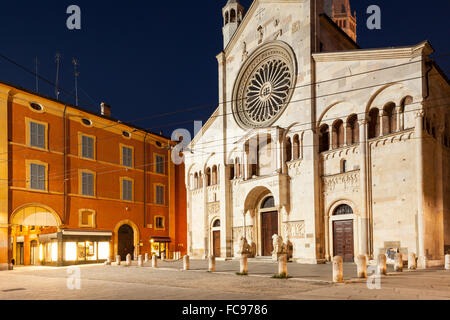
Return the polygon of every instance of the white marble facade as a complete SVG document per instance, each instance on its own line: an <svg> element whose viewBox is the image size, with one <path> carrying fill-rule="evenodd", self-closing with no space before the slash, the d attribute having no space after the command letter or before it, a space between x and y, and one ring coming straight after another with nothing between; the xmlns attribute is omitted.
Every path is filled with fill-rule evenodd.
<svg viewBox="0 0 450 320"><path fill-rule="evenodd" d="M450 247L450 193L449 142L450 138L449 81L429 57L433 50L428 41L408 47L361 50L324 12L322 1L302 0L255 0L246 13L237 1L229 0L224 9L224 49L217 57L219 72L219 106L191 143L185 157L188 215L188 249L191 256L200 258L215 254L225 258L237 257L240 237L244 236L256 249L256 256L264 255L264 238L268 235L262 224L264 211L277 211L277 233L292 245L294 261L305 263L320 263L328 261L342 249L335 236L335 224L346 220L351 255L366 254L373 258L392 246L403 252L416 252L423 266L443 263L444 251ZM213 231L220 231L220 243L214 240Z"/></svg>

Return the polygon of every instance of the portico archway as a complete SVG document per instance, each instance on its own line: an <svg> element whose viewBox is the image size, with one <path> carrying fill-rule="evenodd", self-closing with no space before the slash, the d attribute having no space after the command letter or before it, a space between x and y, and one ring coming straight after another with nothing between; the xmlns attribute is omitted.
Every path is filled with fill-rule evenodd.
<svg viewBox="0 0 450 320"><path fill-rule="evenodd" d="M130 231L128 227L132 229L132 238L133 250L130 252L129 248L127 246L127 252L131 254L133 259L135 254L138 255L140 254L139 240L140 240L139 230L137 226L133 221L129 220L121 220L116 226L114 230L114 256L116 255L120 255L122 259L122 254L119 250L119 242L121 237L119 237L120 232L118 231L121 230L123 232L127 230L128 235ZM121 227L125 225L127 226L122 229L123 228Z"/></svg>
<svg viewBox="0 0 450 320"><path fill-rule="evenodd" d="M250 245L253 241L256 245L256 255L261 256L271 256L273 249L273 240L272 238L274 234L281 235L281 224L279 210L279 201L274 193L267 186L259 186L252 189L248 194L244 203L246 215L244 221L246 238Z"/></svg>

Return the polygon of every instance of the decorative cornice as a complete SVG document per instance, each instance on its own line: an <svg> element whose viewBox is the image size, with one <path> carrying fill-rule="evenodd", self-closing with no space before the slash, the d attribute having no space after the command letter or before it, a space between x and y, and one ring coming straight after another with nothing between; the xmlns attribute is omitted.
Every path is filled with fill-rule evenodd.
<svg viewBox="0 0 450 320"><path fill-rule="evenodd" d="M422 55L429 55L435 51L427 40L417 45L405 47L372 49L366 49L343 51L324 53L316 53L312 55L316 62L341 61L370 60L373 59L381 60L382 59L415 58Z"/></svg>

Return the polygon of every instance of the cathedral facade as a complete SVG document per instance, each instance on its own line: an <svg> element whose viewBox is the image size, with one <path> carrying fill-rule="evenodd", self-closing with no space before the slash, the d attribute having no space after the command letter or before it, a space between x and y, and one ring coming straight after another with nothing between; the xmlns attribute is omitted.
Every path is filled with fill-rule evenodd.
<svg viewBox="0 0 450 320"><path fill-rule="evenodd" d="M273 235L281 236L288 248L293 261L301 263L323 263L340 254L348 262L361 253L372 259L389 250L397 250L406 256L411 252L416 253L421 267L443 264L444 252L450 249L450 90L448 78L430 58L433 49L428 42L406 47L364 50L356 44L356 15L351 14L349 0L255 0L246 13L237 0L229 0L223 9L224 50L217 56L219 75L219 106L194 138L185 154L188 218L188 253L194 257L203 258L211 255L227 259L239 256L240 241L245 237L256 257L272 256L273 250Z"/></svg>

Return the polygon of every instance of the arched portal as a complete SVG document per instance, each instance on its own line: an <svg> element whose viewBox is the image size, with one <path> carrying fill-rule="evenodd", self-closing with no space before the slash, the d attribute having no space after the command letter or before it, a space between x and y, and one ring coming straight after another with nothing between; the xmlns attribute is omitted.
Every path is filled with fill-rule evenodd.
<svg viewBox="0 0 450 320"><path fill-rule="evenodd" d="M261 205L259 210L261 219L261 256L271 256L274 249L272 237L275 235L279 234L278 211L275 205L274 198L271 194L262 200Z"/></svg>
<svg viewBox="0 0 450 320"><path fill-rule="evenodd" d="M131 254L133 259L134 253L134 234L133 230L128 224L124 224L119 228L118 233L118 255L120 255L121 259L122 260L126 260L126 255Z"/></svg>
<svg viewBox="0 0 450 320"><path fill-rule="evenodd" d="M211 231L212 247L212 252L213 256L218 257L222 256L221 255L221 249L220 232L220 228L221 224L220 223L220 219L215 219L212 225Z"/></svg>
<svg viewBox="0 0 450 320"><path fill-rule="evenodd" d="M332 240L332 256L339 256L343 257L344 262L353 262L355 254L355 247L354 226L355 220L353 208L348 203L342 202L333 207L330 213L331 230Z"/></svg>
<svg viewBox="0 0 450 320"><path fill-rule="evenodd" d="M256 245L256 254L260 256L271 256L273 251L273 235L281 235L281 224L279 210L279 200L269 188L265 186L259 186L254 188L247 194L244 206L244 212L249 212L251 216L251 219L244 219L244 224L247 241L252 245L253 241Z"/></svg>
<svg viewBox="0 0 450 320"><path fill-rule="evenodd" d="M60 216L54 210L47 206L37 203L29 203L15 209L10 217L12 246L12 259L16 265L36 265L40 263L51 262L56 262L58 259L58 249L56 243L56 237L51 241L40 240L46 239L48 234L56 234L62 224Z"/></svg>

